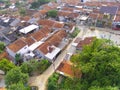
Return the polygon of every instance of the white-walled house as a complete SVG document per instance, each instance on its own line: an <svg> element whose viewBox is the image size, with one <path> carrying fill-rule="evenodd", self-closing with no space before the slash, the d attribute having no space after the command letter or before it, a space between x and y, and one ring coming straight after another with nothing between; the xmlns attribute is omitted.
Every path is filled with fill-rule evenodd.
<svg viewBox="0 0 120 90"><path fill-rule="evenodd" d="M29 51L29 49L27 43L21 38L17 40L6 47L6 49L9 55L13 57L14 58L16 54L18 54L22 55Z"/></svg>
<svg viewBox="0 0 120 90"><path fill-rule="evenodd" d="M59 30L61 31L57 31L54 35L49 38L35 50L38 55L39 53L39 57L41 57L49 60L50 61L54 60L61 51L65 46L65 44L63 48L60 48L59 44L60 46L62 42L66 36L66 32L63 30Z"/></svg>

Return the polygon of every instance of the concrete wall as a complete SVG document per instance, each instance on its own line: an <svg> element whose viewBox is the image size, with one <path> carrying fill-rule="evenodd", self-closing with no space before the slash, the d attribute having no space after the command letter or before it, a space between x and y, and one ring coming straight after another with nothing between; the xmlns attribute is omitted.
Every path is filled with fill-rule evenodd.
<svg viewBox="0 0 120 90"><path fill-rule="evenodd" d="M11 50L7 47L6 48L6 52L7 50L8 54L14 58L16 53Z"/></svg>

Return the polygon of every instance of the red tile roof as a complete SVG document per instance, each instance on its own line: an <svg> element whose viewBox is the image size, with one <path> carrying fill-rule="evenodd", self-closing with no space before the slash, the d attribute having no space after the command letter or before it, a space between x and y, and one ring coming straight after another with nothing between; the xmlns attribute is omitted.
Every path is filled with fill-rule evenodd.
<svg viewBox="0 0 120 90"><path fill-rule="evenodd" d="M80 3L80 0L61 0L62 3L66 3L74 5L78 5L76 4Z"/></svg>
<svg viewBox="0 0 120 90"><path fill-rule="evenodd" d="M77 48L79 49L80 47L80 49L84 47L82 46L89 45L92 41L93 43L93 41L95 37L86 37L86 38L78 43Z"/></svg>
<svg viewBox="0 0 120 90"><path fill-rule="evenodd" d="M63 7L62 10L65 11L69 11L73 12L74 10L74 8L67 7Z"/></svg>
<svg viewBox="0 0 120 90"><path fill-rule="evenodd" d="M28 47L29 46L33 44L34 42L35 44L35 40L31 37L28 37L23 40L27 43Z"/></svg>
<svg viewBox="0 0 120 90"><path fill-rule="evenodd" d="M41 45L36 49L39 50L45 54L47 54L49 52L48 47L53 45L57 47L60 43L63 38L66 37L66 32L63 30L61 30L57 32L52 36L46 40L46 42Z"/></svg>
<svg viewBox="0 0 120 90"><path fill-rule="evenodd" d="M120 22L120 15L118 15L116 16L114 21L119 22Z"/></svg>
<svg viewBox="0 0 120 90"><path fill-rule="evenodd" d="M0 60L4 58L5 58L9 59L8 55L9 54L5 51L1 53L0 56Z"/></svg>
<svg viewBox="0 0 120 90"><path fill-rule="evenodd" d="M40 20L39 19L38 24L44 26L48 26L50 28L63 28L64 25L65 24L57 21L45 19L42 20Z"/></svg>
<svg viewBox="0 0 120 90"><path fill-rule="evenodd" d="M23 16L25 17L21 17L21 20L27 21L31 19L30 18L29 16Z"/></svg>
<svg viewBox="0 0 120 90"><path fill-rule="evenodd" d="M50 29L46 26L40 29L40 31L46 35L47 35L53 30Z"/></svg>
<svg viewBox="0 0 120 90"><path fill-rule="evenodd" d="M31 38L32 36L35 40L39 41L46 36L40 31L38 31L36 32L32 34L31 33Z"/></svg>
<svg viewBox="0 0 120 90"><path fill-rule="evenodd" d="M93 19L97 19L98 14L94 13L92 13L88 16Z"/></svg>
<svg viewBox="0 0 120 90"><path fill-rule="evenodd" d="M43 54L47 54L49 52L48 47L51 46L53 46L48 42L46 42L44 43L38 47L38 51L39 49Z"/></svg>
<svg viewBox="0 0 120 90"><path fill-rule="evenodd" d="M77 71L75 70L74 72L73 65L67 62L63 61L59 66L57 69L59 72L63 72L66 76L75 77L73 76L77 77L81 77L81 73L78 69Z"/></svg>
<svg viewBox="0 0 120 90"><path fill-rule="evenodd" d="M59 11L58 12L58 16L65 16L63 17L68 16L72 13L71 12Z"/></svg>
<svg viewBox="0 0 120 90"><path fill-rule="evenodd" d="M48 26L49 27L53 26L54 22L53 20L43 19L45 20L39 20L38 23L40 25Z"/></svg>
<svg viewBox="0 0 120 90"><path fill-rule="evenodd" d="M13 52L17 52L18 51L22 48L28 44L21 38L19 39L7 46L7 47L13 51Z"/></svg>
<svg viewBox="0 0 120 90"><path fill-rule="evenodd" d="M53 26L55 28L63 28L64 24L65 23L55 22Z"/></svg>
<svg viewBox="0 0 120 90"><path fill-rule="evenodd" d="M62 16L65 17L66 16L70 18L75 18L79 16L79 13L76 13L68 11L58 11L58 16Z"/></svg>

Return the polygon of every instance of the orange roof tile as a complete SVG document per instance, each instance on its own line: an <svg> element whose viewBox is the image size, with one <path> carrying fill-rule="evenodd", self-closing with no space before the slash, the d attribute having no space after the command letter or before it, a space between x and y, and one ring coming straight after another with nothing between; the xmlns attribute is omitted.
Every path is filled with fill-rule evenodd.
<svg viewBox="0 0 120 90"><path fill-rule="evenodd" d="M61 0L62 3L66 3L74 5L76 5L81 1L79 0Z"/></svg>
<svg viewBox="0 0 120 90"><path fill-rule="evenodd" d="M41 29L39 30L42 32L46 35L47 35L53 30L50 29L46 26Z"/></svg>
<svg viewBox="0 0 120 90"><path fill-rule="evenodd" d="M97 19L98 14L94 13L91 13L89 16L90 18Z"/></svg>
<svg viewBox="0 0 120 90"><path fill-rule="evenodd" d="M44 54L47 54L49 52L48 47L52 45L48 42L46 42L44 43L37 48L39 50Z"/></svg>
<svg viewBox="0 0 120 90"><path fill-rule="evenodd" d="M74 9L74 8L67 7L63 7L62 10L67 11L72 11L73 13Z"/></svg>
<svg viewBox="0 0 120 90"><path fill-rule="evenodd" d="M62 39L62 38L66 36L66 32L63 30L61 30L57 32L52 36L46 40L46 42L39 46L37 50L39 50L45 54L47 54L49 52L48 47L48 46L52 46L53 45L57 47L60 43Z"/></svg>
<svg viewBox="0 0 120 90"><path fill-rule="evenodd" d="M55 22L53 26L53 27L58 28L63 28L64 24L65 23Z"/></svg>
<svg viewBox="0 0 120 90"><path fill-rule="evenodd" d="M25 17L21 17L21 20L27 21L31 18L28 16L23 16Z"/></svg>
<svg viewBox="0 0 120 90"><path fill-rule="evenodd" d="M31 45L36 42L35 41L32 37L31 37L27 37L26 39L25 37L25 41L29 47Z"/></svg>
<svg viewBox="0 0 120 90"><path fill-rule="evenodd" d="M39 20L38 23L40 25L48 26L49 27L53 26L54 22L55 21L45 19L43 20Z"/></svg>
<svg viewBox="0 0 120 90"><path fill-rule="evenodd" d="M63 28L64 25L65 24L57 21L45 19L44 20L40 20L39 19L38 24L44 26L48 26L50 28L54 28L52 27L57 28Z"/></svg>
<svg viewBox="0 0 120 90"><path fill-rule="evenodd" d="M119 22L120 20L120 14L119 16L117 15L114 21Z"/></svg>
<svg viewBox="0 0 120 90"><path fill-rule="evenodd" d="M49 11L45 10L41 10L38 12L42 15L47 15L45 14Z"/></svg>
<svg viewBox="0 0 120 90"><path fill-rule="evenodd" d="M57 69L59 71L64 73L65 75L73 77L75 76L76 77L81 77L81 72L79 70L75 71L77 70L74 71L73 67L70 63L63 61L59 66Z"/></svg>
<svg viewBox="0 0 120 90"><path fill-rule="evenodd" d="M22 48L28 44L21 38L19 39L18 39L14 42L7 46L7 47L13 51L13 52L17 52L18 51Z"/></svg>
<svg viewBox="0 0 120 90"><path fill-rule="evenodd" d="M1 53L0 56L0 60L4 58L7 58L8 60L8 53L5 51Z"/></svg>
<svg viewBox="0 0 120 90"><path fill-rule="evenodd" d="M82 46L88 45L96 38L94 37L86 37L86 38L78 43L77 47L78 49L84 47Z"/></svg>
<svg viewBox="0 0 120 90"><path fill-rule="evenodd" d="M32 37L38 41L40 41L44 36L45 38L45 34L40 31L38 31L34 33L30 36Z"/></svg>
<svg viewBox="0 0 120 90"><path fill-rule="evenodd" d="M72 13L71 12L59 11L58 12L58 16L68 16Z"/></svg>

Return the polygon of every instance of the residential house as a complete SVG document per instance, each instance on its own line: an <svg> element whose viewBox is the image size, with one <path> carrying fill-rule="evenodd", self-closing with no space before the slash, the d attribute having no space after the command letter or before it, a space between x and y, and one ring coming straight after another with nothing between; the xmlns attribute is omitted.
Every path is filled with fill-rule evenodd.
<svg viewBox="0 0 120 90"><path fill-rule="evenodd" d="M66 23L64 26L64 27L66 31L66 32L73 33L73 32L75 29L75 23Z"/></svg>
<svg viewBox="0 0 120 90"><path fill-rule="evenodd" d="M60 22L48 19L43 19L38 21L38 25L43 26L49 26L47 27L51 28L55 30L62 29L64 27L64 23L62 22Z"/></svg>
<svg viewBox="0 0 120 90"><path fill-rule="evenodd" d="M81 73L79 70L75 70L72 63L67 61L63 61L59 66L56 71L58 73L65 76L72 77L76 77L80 78L82 74Z"/></svg>
<svg viewBox="0 0 120 90"><path fill-rule="evenodd" d="M49 10L40 10L34 14L33 17L36 18L36 22L37 21L41 19L44 19L45 18L48 11Z"/></svg>
<svg viewBox="0 0 120 90"><path fill-rule="evenodd" d="M58 11L58 15L59 21L67 22L72 21L76 21L79 17L79 13L68 11Z"/></svg>
<svg viewBox="0 0 120 90"><path fill-rule="evenodd" d="M18 39L17 40L6 47L7 49L6 50L10 56L13 56L11 57L15 58L15 55L18 54L20 54L23 58L24 56L24 59L28 58L32 57L31 58L35 56L36 55L32 52L38 47L49 37L49 33L51 33L51 29L47 28L48 27L44 27L39 30L31 34L30 34L26 37L22 37ZM25 59L24 61L26 61Z"/></svg>
<svg viewBox="0 0 120 90"><path fill-rule="evenodd" d="M15 57L16 54L24 55L25 53L29 51L27 43L22 39L24 38L21 38L17 40L6 47L6 50L10 56Z"/></svg>
<svg viewBox="0 0 120 90"><path fill-rule="evenodd" d="M31 25L30 25L26 27L19 30L20 33L26 34L34 30L38 30L39 28L39 26L33 24Z"/></svg>
<svg viewBox="0 0 120 90"><path fill-rule="evenodd" d="M42 44L36 49L36 53L38 53L40 57L45 58L51 61L55 59L60 52L64 47L60 48L59 45L61 44L62 40L66 40L64 39L66 36L66 32L63 30L61 30L56 32L50 37Z"/></svg>
<svg viewBox="0 0 120 90"><path fill-rule="evenodd" d="M82 50L85 45L90 45L88 44L92 43L95 38L96 37L86 37L85 39L80 41L77 46L76 49L78 50Z"/></svg>
<svg viewBox="0 0 120 90"><path fill-rule="evenodd" d="M78 5L76 4L80 3L80 0L57 0L57 3L61 4L62 3L69 4L67 5L73 6Z"/></svg>

